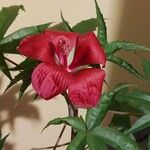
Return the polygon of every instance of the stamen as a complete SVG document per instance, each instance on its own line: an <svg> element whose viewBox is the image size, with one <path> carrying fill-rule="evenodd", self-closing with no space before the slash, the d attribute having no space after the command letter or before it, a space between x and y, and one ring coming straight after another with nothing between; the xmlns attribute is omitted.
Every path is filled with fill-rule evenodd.
<svg viewBox="0 0 150 150"><path fill-rule="evenodd" d="M65 55L69 55L70 49L70 47L68 43L65 39L61 38L60 40L59 38L58 46L61 50L64 56Z"/></svg>

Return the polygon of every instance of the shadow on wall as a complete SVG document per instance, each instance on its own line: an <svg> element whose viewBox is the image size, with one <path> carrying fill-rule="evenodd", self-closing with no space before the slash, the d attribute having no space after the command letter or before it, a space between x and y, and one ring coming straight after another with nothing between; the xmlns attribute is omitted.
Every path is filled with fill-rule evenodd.
<svg viewBox="0 0 150 150"><path fill-rule="evenodd" d="M143 44L150 47L150 1L148 0L125 0L121 2L125 4L123 4L122 13L122 17L120 23L119 35L117 36L118 40L121 40L130 41ZM115 65L113 65L110 77L111 77L110 81L113 82L113 85L117 84L119 82L124 81L128 81L128 83L136 83L140 85L141 85L141 89L146 90L148 90L150 87L143 81L134 77L134 76L123 69ZM145 53L139 52L141 53L127 52L122 52L124 51L118 53L118 55L122 58L124 58L134 66L138 71L142 72L141 63L141 58L146 58L150 59L150 53L145 52Z"/></svg>
<svg viewBox="0 0 150 150"><path fill-rule="evenodd" d="M16 132L14 131L15 125L15 120L18 118L24 118L29 119L33 121L39 121L40 119L40 115L38 109L33 103L33 99L35 95L31 94L31 91L25 92L24 96L20 99L20 101L16 98L19 90L20 85L15 85L15 86L11 88L5 93L0 96L0 125L2 128L5 124L9 125L10 129L9 128L10 132ZM6 142L5 147L6 150L14 150L14 144L12 143ZM0 79L0 85L2 85L2 76Z"/></svg>
<svg viewBox="0 0 150 150"><path fill-rule="evenodd" d="M117 36L118 40L123 40L130 41L143 44L150 47L150 0L125 0L121 2L125 4L123 4L122 13L122 17L120 23L119 35ZM118 66L113 65L112 68L110 77L111 77L110 81L113 82L113 86L114 85L122 81L126 81L129 83L135 83L141 86L138 87L142 90L145 90L150 92L150 86L145 82L139 79L138 79L123 69L118 67ZM118 55L122 58L124 58L134 66L135 66L138 71L142 72L141 63L141 58L146 58L150 60L150 53L141 53L127 52L119 52ZM146 150L146 144L142 143L142 150ZM143 132L139 134L145 134L144 130ZM148 131L146 134L149 133Z"/></svg>

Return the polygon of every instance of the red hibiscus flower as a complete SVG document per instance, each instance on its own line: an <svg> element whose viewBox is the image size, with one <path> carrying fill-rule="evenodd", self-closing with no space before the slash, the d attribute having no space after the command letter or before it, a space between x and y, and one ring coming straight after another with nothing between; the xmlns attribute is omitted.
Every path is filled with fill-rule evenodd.
<svg viewBox="0 0 150 150"><path fill-rule="evenodd" d="M103 82L105 76L105 72L99 68L94 68L86 67L92 64L100 64L105 65L106 60L104 51L96 37L94 33L90 32L91 33L81 34L70 32L46 31L40 34L27 37L21 42L18 48L19 52L27 57L41 61L41 62L34 70L32 74L32 86L36 91L38 95L44 99L48 100L61 93L67 90L68 95L71 102L78 107L84 108L88 108L96 106L99 100L101 94ZM74 49L74 57L71 63L69 65L68 59L68 55L69 57L72 53Z"/></svg>

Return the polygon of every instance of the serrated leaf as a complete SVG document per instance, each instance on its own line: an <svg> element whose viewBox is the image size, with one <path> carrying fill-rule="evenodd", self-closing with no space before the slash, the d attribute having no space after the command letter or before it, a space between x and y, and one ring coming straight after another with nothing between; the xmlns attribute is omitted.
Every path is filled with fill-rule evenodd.
<svg viewBox="0 0 150 150"><path fill-rule="evenodd" d="M107 43L107 31L106 26L103 15L100 10L100 9L96 0L95 0L96 10L97 17L98 29L98 35L97 35L99 40L103 47L105 47L105 46Z"/></svg>
<svg viewBox="0 0 150 150"><path fill-rule="evenodd" d="M51 125L58 125L63 123L66 124L70 125L71 127L76 129L77 130L86 131L86 126L82 118L76 117L67 117L63 118L57 118L52 120L48 122L46 126L44 127L42 131L44 130Z"/></svg>
<svg viewBox="0 0 150 150"><path fill-rule="evenodd" d="M4 138L0 140L0 150L4 149L3 148L3 146L7 138L10 134L7 134Z"/></svg>
<svg viewBox="0 0 150 150"><path fill-rule="evenodd" d="M126 132L129 133L133 133L141 130L145 128L150 127L150 113L148 114L143 116L135 122L135 124Z"/></svg>
<svg viewBox="0 0 150 150"><path fill-rule="evenodd" d="M144 80L144 79L143 75L138 72L133 66L126 61L121 58L115 56L111 54L107 55L107 60L114 63L115 64L122 68L123 68L132 74L140 79Z"/></svg>
<svg viewBox="0 0 150 150"><path fill-rule="evenodd" d="M150 79L150 68L149 70L150 66L150 60L147 60L143 59L142 61L143 69L144 74L147 79Z"/></svg>
<svg viewBox="0 0 150 150"><path fill-rule="evenodd" d="M145 113L150 113L150 95L148 93L136 90L129 91L129 89L127 88L122 91L118 92L115 96L116 101L118 101L120 103L121 111L129 111L134 112L136 111L141 112L147 114Z"/></svg>
<svg viewBox="0 0 150 150"><path fill-rule="evenodd" d="M92 19L84 20L75 25L72 29L74 32L85 33L95 31L98 25L97 20L96 18L90 18Z"/></svg>
<svg viewBox="0 0 150 150"><path fill-rule="evenodd" d="M0 12L0 39L3 37L10 26L17 16L20 9L24 10L24 7L21 5L17 6L17 5L15 6L5 7L4 6Z"/></svg>
<svg viewBox="0 0 150 150"><path fill-rule="evenodd" d="M101 140L102 139L97 136L93 135L91 135L90 133L88 134L86 139L89 150L107 150L108 149L106 144Z"/></svg>
<svg viewBox="0 0 150 150"><path fill-rule="evenodd" d="M47 24L42 24L40 25L27 27L16 31L13 33L12 33L1 40L0 41L0 50L4 52L5 53L11 53L18 54L17 50L16 49L22 39L27 36L40 33L41 32L47 28L48 28L51 23L45 23Z"/></svg>
<svg viewBox="0 0 150 150"><path fill-rule="evenodd" d="M125 130L129 129L131 127L130 116L128 115L123 115L115 114L112 119L110 125L109 123L109 127L110 127L119 131L123 131L122 132Z"/></svg>
<svg viewBox="0 0 150 150"><path fill-rule="evenodd" d="M64 24L67 31L73 32L72 28L70 27L68 23L64 18L62 12L61 13L61 18Z"/></svg>
<svg viewBox="0 0 150 150"><path fill-rule="evenodd" d="M86 117L86 124L88 129L91 129L95 127L100 125L100 124L103 120L108 111L111 104L113 103L115 94L116 94L121 90L129 86L134 86L132 85L122 85L109 92L110 93L105 93L101 96L100 103L95 107L87 110Z"/></svg>
<svg viewBox="0 0 150 150"><path fill-rule="evenodd" d="M86 133L82 132L78 132L74 139L71 141L67 148L67 150L83 150L86 144Z"/></svg>
<svg viewBox="0 0 150 150"><path fill-rule="evenodd" d="M5 63L5 58L2 52L0 52L0 70L11 80L12 79L11 75L9 71L9 69L6 62Z"/></svg>
<svg viewBox="0 0 150 150"><path fill-rule="evenodd" d="M131 42L125 41L114 41L110 43L107 43L106 47L105 45L106 53L113 53L113 54L119 50L122 49L120 50L133 51L145 51L150 52L150 48L146 47L143 45Z"/></svg>
<svg viewBox="0 0 150 150"><path fill-rule="evenodd" d="M97 127L95 128L91 131L91 133L92 135L97 136L100 138L106 143L114 148L118 150L139 150L139 148L135 141L134 141L131 139L126 135L115 130L108 128Z"/></svg>

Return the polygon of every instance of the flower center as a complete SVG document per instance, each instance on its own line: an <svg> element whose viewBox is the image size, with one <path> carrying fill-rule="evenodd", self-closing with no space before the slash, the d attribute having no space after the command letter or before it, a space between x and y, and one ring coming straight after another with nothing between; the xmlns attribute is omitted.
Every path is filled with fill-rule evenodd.
<svg viewBox="0 0 150 150"><path fill-rule="evenodd" d="M68 41L64 40L66 39L61 38L60 40L59 38L58 47L61 51L63 55L69 55L70 49L70 47Z"/></svg>

